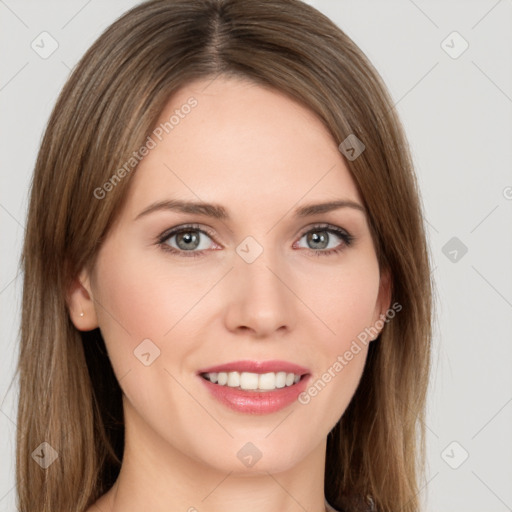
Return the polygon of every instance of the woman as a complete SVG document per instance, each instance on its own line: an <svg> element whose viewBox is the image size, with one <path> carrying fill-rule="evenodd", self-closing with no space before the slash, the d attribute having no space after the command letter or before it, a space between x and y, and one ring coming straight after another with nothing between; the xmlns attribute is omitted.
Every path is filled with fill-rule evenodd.
<svg viewBox="0 0 512 512"><path fill-rule="evenodd" d="M422 426L429 369L431 326L431 288L428 255L417 186L405 138L391 100L376 70L352 41L324 15L298 0L153 0L137 6L109 27L80 61L60 95L43 139L34 175L23 256L24 273L17 450L17 483L20 512L46 511L216 510L417 511L424 443Z"/></svg>

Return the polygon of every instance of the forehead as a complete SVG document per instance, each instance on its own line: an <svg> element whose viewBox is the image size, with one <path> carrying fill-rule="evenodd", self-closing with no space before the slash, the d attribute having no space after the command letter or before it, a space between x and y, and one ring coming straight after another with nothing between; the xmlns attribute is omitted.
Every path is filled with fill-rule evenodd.
<svg viewBox="0 0 512 512"><path fill-rule="evenodd" d="M320 119L310 110L281 92L246 80L221 76L214 79L201 80L188 84L174 94L162 112L152 135L155 145L141 161L133 178L129 201L132 206L142 207L149 201L165 200L170 196L184 199L210 201L223 204L245 206L252 211L281 205L290 207L298 202L341 198L361 202L361 197L335 141Z"/></svg>

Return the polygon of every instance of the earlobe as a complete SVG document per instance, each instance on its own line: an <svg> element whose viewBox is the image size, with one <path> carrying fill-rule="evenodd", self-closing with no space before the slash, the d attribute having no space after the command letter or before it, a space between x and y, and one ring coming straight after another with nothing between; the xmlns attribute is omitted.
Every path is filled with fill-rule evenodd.
<svg viewBox="0 0 512 512"><path fill-rule="evenodd" d="M73 281L68 291L67 301L70 317L76 328L81 331L89 331L98 327L97 317L88 273L84 269Z"/></svg>

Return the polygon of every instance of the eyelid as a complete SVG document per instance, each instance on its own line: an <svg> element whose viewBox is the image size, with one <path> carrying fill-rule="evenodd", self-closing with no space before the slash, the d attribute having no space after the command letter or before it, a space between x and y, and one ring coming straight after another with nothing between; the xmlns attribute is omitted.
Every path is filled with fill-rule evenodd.
<svg viewBox="0 0 512 512"><path fill-rule="evenodd" d="M305 228L304 229L299 236L297 242L294 242L294 245L304 236L311 232L323 230L334 234L343 241L341 247L333 248L326 250L317 250L306 248L305 250L313 253L316 255L327 255L339 252L351 246L356 241L356 237L352 235L349 231L342 227L328 223L316 223Z"/></svg>
<svg viewBox="0 0 512 512"><path fill-rule="evenodd" d="M158 239L160 242L164 242L173 235L177 234L181 232L189 230L192 231L196 230L205 234L212 238L216 236L215 232L209 228L198 224L193 223L191 224L185 224L166 229L163 233L159 235Z"/></svg>
<svg viewBox="0 0 512 512"><path fill-rule="evenodd" d="M323 223L319 222L321 223L312 223L314 224L308 226L301 231L300 237L301 237L313 230L318 229L324 229L328 230L329 229L335 231L340 231L347 235L347 236L352 237L348 231L344 228L343 227L328 223Z"/></svg>
<svg viewBox="0 0 512 512"><path fill-rule="evenodd" d="M166 229L164 232L159 235L158 240L163 242L169 238L172 234L176 234L183 231L190 230L196 230L204 233L213 238L217 235L215 232L209 228L195 223L190 224L185 224ZM341 231L351 238L353 238L345 228L327 223L314 223L306 227L301 230L299 237L302 237L310 231L314 229L328 228Z"/></svg>
<svg viewBox="0 0 512 512"><path fill-rule="evenodd" d="M166 230L158 237L157 242L163 249L169 252L186 256L202 256L207 249L196 251L186 251L180 250L168 245L166 241L170 238L182 232L193 231L197 231L207 235L215 244L219 245L215 240L216 235L214 231L209 228L196 223L190 223L176 226ZM302 229L297 241L293 243L295 244L304 236L310 232L316 230L323 230L334 233L337 237L342 239L341 247L324 250L318 250L306 248L301 249L317 255L328 255L339 252L350 246L355 239L345 228L327 223L315 223Z"/></svg>

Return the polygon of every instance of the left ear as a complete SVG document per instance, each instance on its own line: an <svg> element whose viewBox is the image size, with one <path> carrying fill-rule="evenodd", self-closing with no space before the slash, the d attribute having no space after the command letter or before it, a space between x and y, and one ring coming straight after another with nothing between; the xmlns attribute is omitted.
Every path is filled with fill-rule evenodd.
<svg viewBox="0 0 512 512"><path fill-rule="evenodd" d="M388 269L381 270L379 291L374 314L373 323L373 327L378 323L378 325L383 324L380 328L375 327L380 333L372 339L372 341L379 336L385 324L386 323L378 322L380 320L385 321L386 313L389 309L391 305L392 286L391 285L391 275Z"/></svg>

